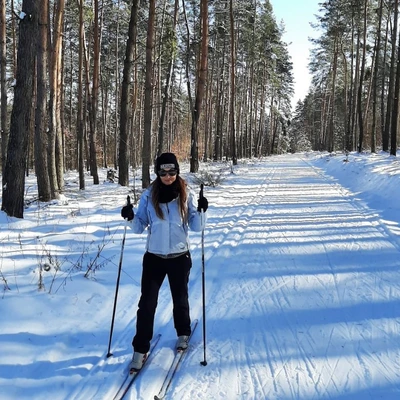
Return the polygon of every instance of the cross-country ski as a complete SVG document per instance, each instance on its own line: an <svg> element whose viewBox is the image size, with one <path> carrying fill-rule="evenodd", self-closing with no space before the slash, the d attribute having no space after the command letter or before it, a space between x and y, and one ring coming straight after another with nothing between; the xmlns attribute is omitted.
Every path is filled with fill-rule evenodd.
<svg viewBox="0 0 400 400"><path fill-rule="evenodd" d="M122 400L128 392L131 387L140 373L143 374L143 370L144 370L146 366L154 356L154 351L161 338L161 334L158 334L152 342L150 350L141 370L133 372L129 370L129 365L126 369L126 377L113 398L113 400Z"/></svg>
<svg viewBox="0 0 400 400"><path fill-rule="evenodd" d="M170 387L174 377L178 370L184 358L189 350L189 347L185 349L178 348L171 364L168 370L167 369L167 374L159 391L157 395L153 396L155 400L163 400L165 397ZM188 339L188 345L193 334L198 324L198 320L194 320L192 324L192 333Z"/></svg>

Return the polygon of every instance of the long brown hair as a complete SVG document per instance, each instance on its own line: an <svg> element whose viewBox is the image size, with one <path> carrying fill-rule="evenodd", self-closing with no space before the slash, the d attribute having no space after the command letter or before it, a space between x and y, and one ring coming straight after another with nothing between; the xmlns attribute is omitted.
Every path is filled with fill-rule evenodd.
<svg viewBox="0 0 400 400"><path fill-rule="evenodd" d="M187 196L187 184L185 180L178 175L177 176L176 180L178 183L179 193L178 198L178 202L179 208L183 221L186 222L188 217ZM152 200L156 213L159 218L164 219L163 211L160 206L159 198L160 188L162 184L160 177L156 176L158 177L151 183L152 189Z"/></svg>

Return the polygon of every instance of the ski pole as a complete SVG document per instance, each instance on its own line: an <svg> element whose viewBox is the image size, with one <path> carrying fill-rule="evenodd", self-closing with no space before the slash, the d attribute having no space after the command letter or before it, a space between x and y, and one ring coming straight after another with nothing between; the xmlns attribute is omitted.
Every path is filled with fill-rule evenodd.
<svg viewBox="0 0 400 400"><path fill-rule="evenodd" d="M122 266L124 247L125 243L126 233L128 223L128 219L125 219L125 223L123 236L121 250L119 265L117 278L115 294L113 310L110 332L110 334L108 347L107 358L108 358L113 355L110 351L111 345L114 326L115 315L116 311L117 301L119 286L121 272ZM130 197L128 194L127 199L127 205L131 204L130 203Z"/></svg>
<svg viewBox="0 0 400 400"><path fill-rule="evenodd" d="M207 364L206 357L206 320L205 297L205 268L204 245L204 211L205 210L201 209L202 229L201 237L202 255L202 291L203 313L203 342L204 356L204 360L199 363L204 366L208 365ZM203 190L204 186L205 185L201 184L200 189L200 199L204 198L203 197Z"/></svg>

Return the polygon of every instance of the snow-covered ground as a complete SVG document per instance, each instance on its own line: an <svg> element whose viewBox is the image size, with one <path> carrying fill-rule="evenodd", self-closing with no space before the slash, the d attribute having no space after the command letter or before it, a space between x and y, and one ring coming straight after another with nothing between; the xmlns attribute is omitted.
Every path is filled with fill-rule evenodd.
<svg viewBox="0 0 400 400"><path fill-rule="evenodd" d="M218 186L204 188L209 201L208 220L204 234L206 290L206 367L199 364L204 359L203 336L201 233L191 233L193 266L190 283L191 316L200 320L188 354L174 380L166 399L280 400L293 399L388 400L400 398L400 166L398 159L387 155L334 154L309 154L274 156L262 160L244 161L234 168L221 164L200 165L202 170L224 179ZM106 358L124 225L119 210L132 190L111 182L93 186L88 175L86 191L79 191L76 174L69 173L64 199L50 204L30 205L21 221L0 213L0 310L0 399L77 399L111 399L123 379L131 352L131 341L135 328L135 314L140 291L141 262L146 236L127 231L114 331L111 345L112 357ZM154 331L163 334L152 359L133 386L128 399L152 399L160 388L172 357L175 339L169 290L166 282L161 290ZM27 181L27 198L35 198L35 180L33 176ZM184 164L183 176L194 182Z"/></svg>

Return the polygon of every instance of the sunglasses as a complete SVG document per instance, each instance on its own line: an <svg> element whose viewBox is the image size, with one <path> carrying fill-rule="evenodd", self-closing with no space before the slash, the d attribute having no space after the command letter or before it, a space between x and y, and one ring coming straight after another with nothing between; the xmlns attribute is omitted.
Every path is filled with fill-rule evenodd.
<svg viewBox="0 0 400 400"><path fill-rule="evenodd" d="M177 170L175 169L170 169L172 170L164 171L166 170L161 170L158 172L160 177L164 177L168 175L172 177L177 175Z"/></svg>

